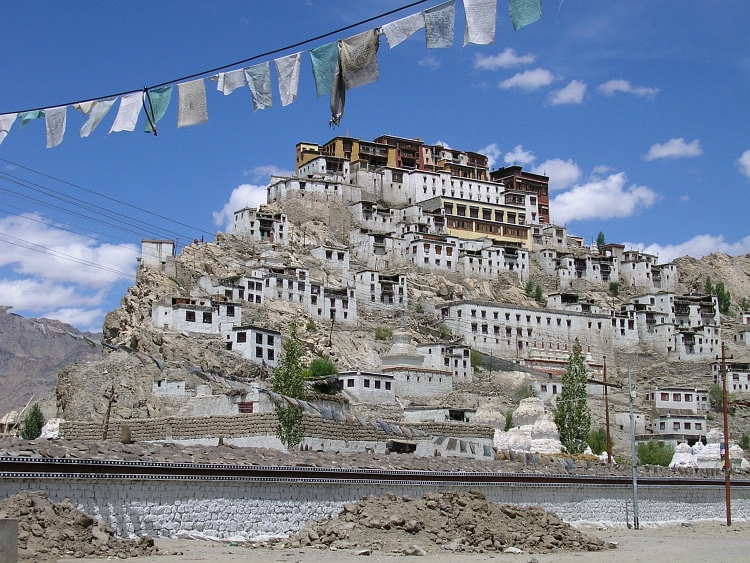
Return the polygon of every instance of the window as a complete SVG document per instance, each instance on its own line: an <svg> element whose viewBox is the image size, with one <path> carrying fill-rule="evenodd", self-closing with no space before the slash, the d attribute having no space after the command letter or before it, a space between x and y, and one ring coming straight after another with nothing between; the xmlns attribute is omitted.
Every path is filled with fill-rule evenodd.
<svg viewBox="0 0 750 563"><path fill-rule="evenodd" d="M695 422L695 430L702 430L702 423Z"/></svg>
<svg viewBox="0 0 750 563"><path fill-rule="evenodd" d="M196 318L195 313L194 311L186 311L186 315L185 320L188 322L195 322Z"/></svg>
<svg viewBox="0 0 750 563"><path fill-rule="evenodd" d="M379 380L374 380L374 385L375 389L381 389L381 381Z"/></svg>
<svg viewBox="0 0 750 563"><path fill-rule="evenodd" d="M673 430L678 431L680 430L680 423L678 422L673 422Z"/></svg>
<svg viewBox="0 0 750 563"><path fill-rule="evenodd" d="M274 360L275 358L275 351L272 349L268 349L267 352L267 358L270 360Z"/></svg>
<svg viewBox="0 0 750 563"><path fill-rule="evenodd" d="M229 317L234 317L235 315L235 309L234 305L227 305L226 314Z"/></svg>
<svg viewBox="0 0 750 563"><path fill-rule="evenodd" d="M391 382L387 381L386 383L385 381L385 389L387 390L391 390Z"/></svg>
<svg viewBox="0 0 750 563"><path fill-rule="evenodd" d="M247 333L245 332L238 332L237 335L236 342L240 343L244 343L247 342Z"/></svg>
<svg viewBox="0 0 750 563"><path fill-rule="evenodd" d="M470 217L473 218L478 218L479 214L479 208L477 207L470 207Z"/></svg>
<svg viewBox="0 0 750 563"><path fill-rule="evenodd" d="M364 379L363 381L363 385L365 388L369 388L370 386L370 380L368 379Z"/></svg>
<svg viewBox="0 0 750 563"><path fill-rule="evenodd" d="M263 348L259 346L256 346L255 354L256 358L263 358Z"/></svg>
<svg viewBox="0 0 750 563"><path fill-rule="evenodd" d="M673 393L673 397L672 397L674 402L680 402L681 400L681 393Z"/></svg>
<svg viewBox="0 0 750 563"><path fill-rule="evenodd" d="M348 379L347 382L347 387L352 388L350 387L354 387L354 379Z"/></svg>
<svg viewBox="0 0 750 563"><path fill-rule="evenodd" d="M661 430L665 430L666 428L666 423L664 422L660 422L659 429Z"/></svg>
<svg viewBox="0 0 750 563"><path fill-rule="evenodd" d="M692 394L685 393L684 398L685 402L691 402L693 401L693 397Z"/></svg>
<svg viewBox="0 0 750 563"><path fill-rule="evenodd" d="M457 205L457 215L462 216L466 216L466 206L464 205Z"/></svg>
<svg viewBox="0 0 750 563"><path fill-rule="evenodd" d="M210 312L203 312L203 321L201 321L205 324L211 324L212 322L212 313Z"/></svg>
<svg viewBox="0 0 750 563"><path fill-rule="evenodd" d="M274 344L274 340L275 340L273 335L268 335L267 338L267 343L269 346L273 346Z"/></svg>
<svg viewBox="0 0 750 563"><path fill-rule="evenodd" d="M661 400L664 401L668 401L669 399L669 394L667 393L661 393L660 396Z"/></svg>
<svg viewBox="0 0 750 563"><path fill-rule="evenodd" d="M684 429L686 430L690 430L691 428L691 423L687 422L685 422L684 425Z"/></svg>

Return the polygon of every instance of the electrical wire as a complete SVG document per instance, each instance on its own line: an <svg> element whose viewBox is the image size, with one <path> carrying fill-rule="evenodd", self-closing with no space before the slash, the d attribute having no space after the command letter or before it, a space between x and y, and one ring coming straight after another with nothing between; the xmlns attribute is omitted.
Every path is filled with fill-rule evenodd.
<svg viewBox="0 0 750 563"><path fill-rule="evenodd" d="M255 55L245 59L160 83L146 88L148 90L182 82L217 72L285 51L327 38L356 27L425 3L431 0L418 0L409 4L380 14L314 37ZM66 106L97 100L112 98L143 91L143 87L114 94L105 95L94 98L87 98L63 104L58 103L36 108L21 110L14 113L43 110L51 107ZM6 114L11 112L1 112Z"/></svg>
<svg viewBox="0 0 750 563"><path fill-rule="evenodd" d="M200 232L204 234L213 235L213 233L170 218L143 208L106 195L101 193L61 179L57 177L44 173L34 169L8 160L0 157L1 161L53 180L114 202L150 215Z"/></svg>

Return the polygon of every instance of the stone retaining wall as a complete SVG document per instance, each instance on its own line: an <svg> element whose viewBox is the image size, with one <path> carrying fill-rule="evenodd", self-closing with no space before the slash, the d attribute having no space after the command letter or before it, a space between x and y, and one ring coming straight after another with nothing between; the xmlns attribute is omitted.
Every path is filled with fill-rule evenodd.
<svg viewBox="0 0 750 563"><path fill-rule="evenodd" d="M224 416L196 417L169 417L150 419L110 420L108 439L119 440L121 436L121 427L124 423L130 428L132 439L136 441L191 440L223 437L228 438L238 438L252 436L274 436L277 423L276 413L255 413ZM302 415L305 428L305 437L364 442L382 441L395 437L382 431L362 427L359 423L351 424L327 419L317 416ZM431 436L444 436L458 438L483 438L492 440L495 431L491 427L458 422L452 423L433 423L409 424L408 428L416 428ZM103 433L102 423L70 421L60 423L60 438L76 440L101 440Z"/></svg>
<svg viewBox="0 0 750 563"><path fill-rule="evenodd" d="M355 501L365 495L381 496L387 492L418 498L425 494L450 490L481 490L491 502L503 502L521 505L539 505L558 514L567 522L592 522L623 527L632 516L632 488L619 485L465 485L443 484L316 483L195 480L76 479L67 477L59 479L0 479L0 499L25 490L43 490L57 503L67 498L80 509L100 519L123 536L173 536L180 533L229 539L250 539L291 534L301 529L308 520L325 518L337 514L345 503ZM716 485L688 487L673 485L639 486L640 523L645 526L686 521L720 519L724 517L724 489ZM750 487L736 487L733 492L733 517L735 521L750 520Z"/></svg>

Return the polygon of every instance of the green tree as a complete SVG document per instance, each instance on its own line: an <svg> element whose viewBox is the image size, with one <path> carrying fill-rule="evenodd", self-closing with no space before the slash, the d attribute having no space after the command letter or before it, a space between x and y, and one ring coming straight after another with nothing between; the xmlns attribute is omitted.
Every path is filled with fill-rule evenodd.
<svg viewBox="0 0 750 563"><path fill-rule="evenodd" d="M750 308L750 303L749 303L747 298L745 297L743 297L741 303L741 310L744 311L748 311Z"/></svg>
<svg viewBox="0 0 750 563"><path fill-rule="evenodd" d="M514 399L519 403L524 399L533 397L537 396L532 386L528 384L523 384L516 389L513 394Z"/></svg>
<svg viewBox="0 0 750 563"><path fill-rule="evenodd" d="M712 295L714 294L714 289L710 276L707 276L704 291L705 294Z"/></svg>
<svg viewBox="0 0 750 563"><path fill-rule="evenodd" d="M535 288L533 280L528 280L524 288L525 292L525 296L528 298L532 298L534 295Z"/></svg>
<svg viewBox="0 0 750 563"><path fill-rule="evenodd" d="M542 287L538 284L535 287L534 294L534 298L538 303L542 303L544 300Z"/></svg>
<svg viewBox="0 0 750 563"><path fill-rule="evenodd" d="M606 451L607 441L606 431L604 427L600 427L595 430L591 430L588 435L587 442L593 453L598 455Z"/></svg>
<svg viewBox="0 0 750 563"><path fill-rule="evenodd" d="M319 379L334 375L338 375L338 370L334 362L328 359L316 358L311 363L307 372L307 373L311 379Z"/></svg>
<svg viewBox="0 0 750 563"><path fill-rule="evenodd" d="M571 454L581 453L585 451L591 424L591 413L586 401L587 366L581 353L582 349L577 337L573 346L573 351L568 360L566 371L562 378L563 389L557 400L557 407L555 415L555 423L557 424L561 442Z"/></svg>
<svg viewBox="0 0 750 563"><path fill-rule="evenodd" d="M613 281L609 283L609 290L612 295L616 297L619 295L620 285L620 283L616 281Z"/></svg>
<svg viewBox="0 0 750 563"><path fill-rule="evenodd" d="M290 327L290 336L283 344L284 354L280 361L279 365L274 372L272 380L272 390L276 393L298 399L304 399L306 395L303 372L300 362L302 355L302 350L297 337L296 324L292 323ZM279 422L275 433L285 447L291 450L301 442L304 436L304 427L302 421L302 411L300 407L288 405L286 406L276 405L275 409Z"/></svg>
<svg viewBox="0 0 750 563"><path fill-rule="evenodd" d="M638 463L642 465L646 465L669 466L674 456L675 451L675 447L662 441L649 440L648 442L641 442L637 444L637 455Z"/></svg>
<svg viewBox="0 0 750 563"><path fill-rule="evenodd" d="M509 431L513 426L512 419L513 409L509 409L503 413L505 418L505 424L504 431Z"/></svg>
<svg viewBox="0 0 750 563"><path fill-rule="evenodd" d="M603 254L603 247L604 247L606 243L605 241L605 237L604 233L600 231L597 237L596 242L597 247L599 254Z"/></svg>
<svg viewBox="0 0 750 563"><path fill-rule="evenodd" d="M388 340L392 338L393 334L391 329L384 326L380 326L375 328L375 340Z"/></svg>
<svg viewBox="0 0 750 563"><path fill-rule="evenodd" d="M738 444L741 448L747 452L750 448L750 437L747 433L743 433L738 443Z"/></svg>
<svg viewBox="0 0 750 563"><path fill-rule="evenodd" d="M724 314L728 314L730 309L731 301L731 297L729 292L725 290L724 282L720 282L714 287L714 292L718 299L719 307L720 312Z"/></svg>
<svg viewBox="0 0 750 563"><path fill-rule="evenodd" d="M472 349L470 353L470 361L472 368L481 368L483 365L484 357L481 353L477 351Z"/></svg>
<svg viewBox="0 0 750 563"><path fill-rule="evenodd" d="M42 429L45 423L44 417L37 403L34 403L24 419L22 428L20 434L21 437L26 440L33 440L39 437L41 434Z"/></svg>

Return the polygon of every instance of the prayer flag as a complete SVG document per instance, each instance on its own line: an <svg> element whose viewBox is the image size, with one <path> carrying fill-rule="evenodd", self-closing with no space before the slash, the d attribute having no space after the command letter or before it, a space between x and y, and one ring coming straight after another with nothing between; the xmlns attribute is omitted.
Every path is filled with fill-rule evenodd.
<svg viewBox="0 0 750 563"><path fill-rule="evenodd" d="M121 97L118 112L114 122L109 133L115 132L128 131L134 131L140 111L143 106L143 92L135 92Z"/></svg>
<svg viewBox="0 0 750 563"><path fill-rule="evenodd" d="M179 128L208 122L206 94L204 80L200 79L185 83L178 84L178 116L177 127Z"/></svg>
<svg viewBox="0 0 750 563"><path fill-rule="evenodd" d="M385 36L390 49L391 49L405 40L418 30L425 27L425 14L421 12L384 25L380 29Z"/></svg>
<svg viewBox="0 0 750 563"><path fill-rule="evenodd" d="M244 69L247 84L251 92L254 108L254 110L264 109L272 107L270 68L270 64L267 60L266 62L250 67Z"/></svg>
<svg viewBox="0 0 750 563"><path fill-rule="evenodd" d="M246 81L245 74L243 69L236 70L225 73L220 73L209 78L216 81L217 81L217 90L222 92L225 95L229 95L236 89L245 85Z"/></svg>
<svg viewBox="0 0 750 563"><path fill-rule="evenodd" d="M165 114L169 105L173 88L172 85L147 91L146 100L146 104L147 120L144 128L144 132L149 133L153 131L153 127Z"/></svg>
<svg viewBox="0 0 750 563"><path fill-rule="evenodd" d="M298 91L301 57L302 52L279 58L274 60L277 71L279 86L279 90L282 106L286 106L294 102L296 99Z"/></svg>
<svg viewBox="0 0 750 563"><path fill-rule="evenodd" d="M427 48L447 48L452 47L453 43L455 16L455 0L450 1L439 5L425 11L425 31Z"/></svg>
<svg viewBox="0 0 750 563"><path fill-rule="evenodd" d="M88 113L88 118L80 130L80 137L83 138L88 137L99 124L114 104L117 98L112 98L112 99L93 102L93 105L84 114Z"/></svg>
<svg viewBox="0 0 750 563"><path fill-rule="evenodd" d="M541 0L509 0L509 10L513 26L516 31L521 28L534 22L540 19L542 14Z"/></svg>
<svg viewBox="0 0 750 563"><path fill-rule="evenodd" d="M379 76L377 53L379 46L379 36L377 30L373 29L342 40L340 54L341 65L346 91L378 80Z"/></svg>
<svg viewBox="0 0 750 563"><path fill-rule="evenodd" d="M314 48L310 52L313 74L316 85L316 92L318 97L331 92L332 88L333 80L339 56L337 41Z"/></svg>
<svg viewBox="0 0 750 563"><path fill-rule="evenodd" d="M32 111L24 112L17 114L21 121L19 129L22 129L29 121L43 117L44 117L44 110L34 110Z"/></svg>
<svg viewBox="0 0 750 563"><path fill-rule="evenodd" d="M71 106L77 111L79 111L85 115L89 115L89 114L98 101L93 100L92 101L80 102Z"/></svg>
<svg viewBox="0 0 750 563"><path fill-rule="evenodd" d="M497 0L463 0L465 15L465 21L464 46L469 43L473 43L482 45L494 43L495 39L496 18L497 8Z"/></svg>
<svg viewBox="0 0 750 563"><path fill-rule="evenodd" d="M45 109L45 118L47 138L46 148L52 148L58 145L62 142L66 127L66 118L67 106L62 106Z"/></svg>
<svg viewBox="0 0 750 563"><path fill-rule="evenodd" d="M7 114L0 115L0 145L2 143L9 132L11 128L17 117L17 113L11 113Z"/></svg>

